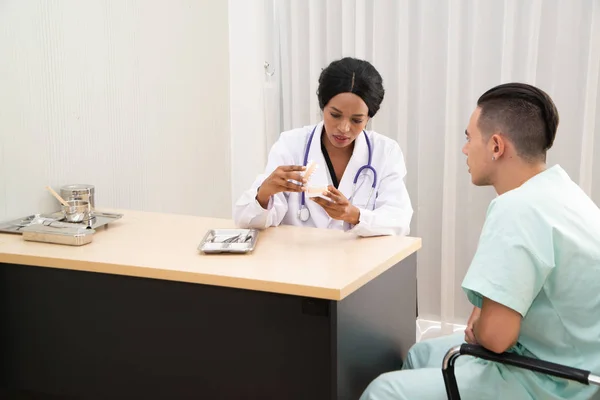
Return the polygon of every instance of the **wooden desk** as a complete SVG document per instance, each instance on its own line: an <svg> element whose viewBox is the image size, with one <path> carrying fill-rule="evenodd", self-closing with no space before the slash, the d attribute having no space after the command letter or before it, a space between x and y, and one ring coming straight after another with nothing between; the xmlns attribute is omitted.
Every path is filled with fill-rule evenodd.
<svg viewBox="0 0 600 400"><path fill-rule="evenodd" d="M196 248L208 229L233 227L232 221L226 220L121 210L124 218L97 232L91 245L76 247L26 242L18 235L0 234L0 287L2 387L81 398L331 399L356 399L373 377L399 366L409 347L415 342L416 277L415 256L422 243L419 238L391 237L359 239L343 232L284 226L262 231L253 255L201 255Z"/></svg>

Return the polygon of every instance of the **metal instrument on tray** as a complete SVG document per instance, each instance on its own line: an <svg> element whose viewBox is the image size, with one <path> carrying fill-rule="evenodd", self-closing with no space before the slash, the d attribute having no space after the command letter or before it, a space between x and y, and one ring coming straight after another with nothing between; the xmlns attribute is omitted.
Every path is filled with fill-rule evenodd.
<svg viewBox="0 0 600 400"><path fill-rule="evenodd" d="M77 246L85 245L92 242L95 231L94 229L89 229L58 222L48 222L44 224L35 224L24 227L21 231L24 240Z"/></svg>
<svg viewBox="0 0 600 400"><path fill-rule="evenodd" d="M208 231L197 249L206 254L233 253L248 253L254 250L258 237L259 231L255 229L214 229Z"/></svg>
<svg viewBox="0 0 600 400"><path fill-rule="evenodd" d="M46 221L60 222L64 224L72 225L75 227L94 229L95 230L121 218L122 218L123 214L108 213L96 211L92 212L90 220L79 222L80 223L67 222L62 211L57 211L57 212L46 214L39 214L31 215L13 220L0 223L0 232L7 233L22 234L23 228L32 225L42 224Z"/></svg>

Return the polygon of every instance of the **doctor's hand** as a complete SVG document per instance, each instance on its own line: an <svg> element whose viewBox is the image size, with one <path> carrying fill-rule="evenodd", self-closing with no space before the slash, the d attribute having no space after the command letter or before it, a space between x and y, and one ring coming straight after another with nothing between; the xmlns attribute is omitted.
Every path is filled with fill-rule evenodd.
<svg viewBox="0 0 600 400"><path fill-rule="evenodd" d="M323 208L331 218L347 222L353 225L359 224L360 210L349 202L349 200L338 190L332 186L328 186L328 191L322 194L332 200L329 201L319 197L310 198Z"/></svg>
<svg viewBox="0 0 600 400"><path fill-rule="evenodd" d="M265 180L261 185L258 190L256 198L261 206L266 209L268 205L270 198L274 195L281 192L301 192L305 190L303 186L289 181L292 180L302 183L306 183L303 177L300 173L307 168L303 166L278 166Z"/></svg>

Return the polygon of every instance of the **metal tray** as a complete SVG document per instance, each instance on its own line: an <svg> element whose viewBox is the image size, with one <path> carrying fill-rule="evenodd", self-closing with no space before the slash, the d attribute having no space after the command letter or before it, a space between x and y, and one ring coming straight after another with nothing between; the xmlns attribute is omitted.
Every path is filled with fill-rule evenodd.
<svg viewBox="0 0 600 400"><path fill-rule="evenodd" d="M207 232L198 248L201 253L212 254L229 253L240 254L252 252L254 249L259 235L259 231L255 229L214 229Z"/></svg>
<svg viewBox="0 0 600 400"><path fill-rule="evenodd" d="M24 227L20 230L24 240L75 246L80 246L92 242L95 230L90 228L80 227L75 226L76 224L48 221L43 224L34 224Z"/></svg>
<svg viewBox="0 0 600 400"><path fill-rule="evenodd" d="M71 225L76 228L90 228L95 230L112 222L122 218L123 214L108 213L97 211L92 211L92 217L90 220L79 223L64 222L64 216L60 210L49 214L36 214L10 221L0 223L0 232L9 233L21 234L24 227L34 225L38 225L50 222L61 222L64 224Z"/></svg>

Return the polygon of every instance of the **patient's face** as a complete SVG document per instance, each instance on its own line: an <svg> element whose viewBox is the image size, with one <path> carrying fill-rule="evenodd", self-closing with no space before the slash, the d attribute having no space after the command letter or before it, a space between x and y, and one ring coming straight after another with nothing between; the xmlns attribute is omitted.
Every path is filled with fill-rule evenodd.
<svg viewBox="0 0 600 400"><path fill-rule="evenodd" d="M489 138L484 137L479 129L478 124L479 116L481 111L479 107L474 110L471 116L468 126L465 133L466 137L466 142L461 151L467 156L468 171L471 175L472 183L478 186L492 185L493 160L492 159L493 153L489 151Z"/></svg>

